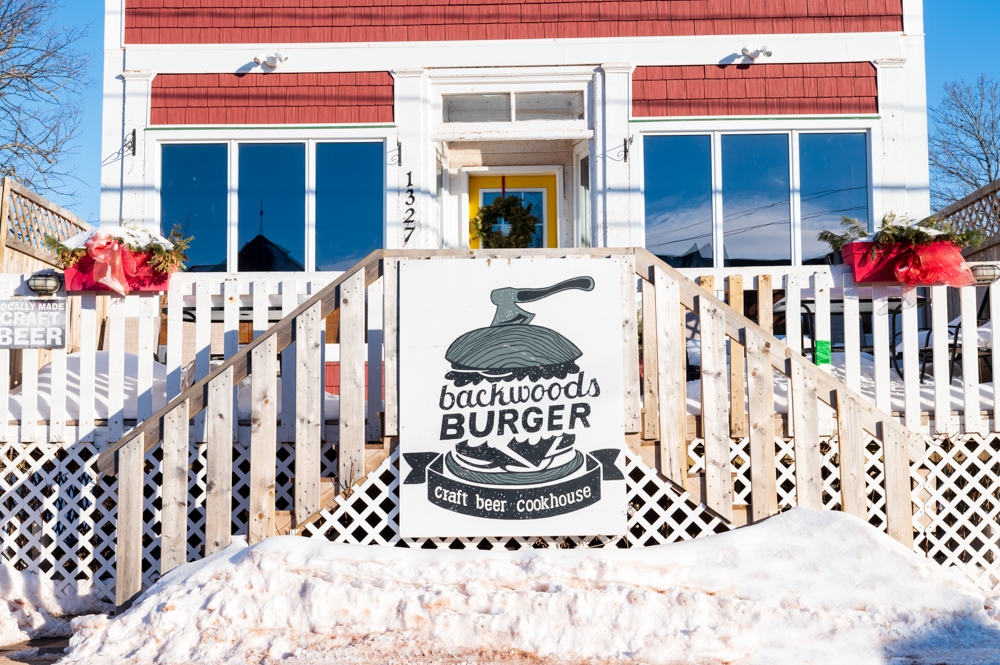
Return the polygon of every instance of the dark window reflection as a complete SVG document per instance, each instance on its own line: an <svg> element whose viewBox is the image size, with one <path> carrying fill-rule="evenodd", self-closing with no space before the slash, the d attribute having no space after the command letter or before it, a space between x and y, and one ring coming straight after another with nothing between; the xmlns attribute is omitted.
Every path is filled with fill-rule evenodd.
<svg viewBox="0 0 1000 665"><path fill-rule="evenodd" d="M802 258L804 264L831 263L835 260L828 245L817 240L816 235L823 230L839 230L842 217L856 218L865 223L869 223L868 169L867 138L864 133L849 134L802 134L799 139L801 172Z"/></svg>
<svg viewBox="0 0 1000 665"><path fill-rule="evenodd" d="M346 270L374 250L382 247L385 193L383 170L383 145L379 143L322 143L317 145L316 166L316 271Z"/></svg>
<svg viewBox="0 0 1000 665"><path fill-rule="evenodd" d="M186 236L193 236L194 240L187 253L186 271L227 271L227 144L191 144L186 145L163 145L161 157L161 232L165 237L178 225Z"/></svg>
<svg viewBox="0 0 1000 665"><path fill-rule="evenodd" d="M727 135L722 137L723 242L725 266L779 265L790 263L790 201L788 135Z"/></svg>
<svg viewBox="0 0 1000 665"><path fill-rule="evenodd" d="M524 207L529 208L531 212L539 221L535 226L529 248L543 248L545 245L543 236L544 232L544 219L545 215L544 196L543 191L517 190L506 190L506 196L516 196L520 198ZM481 206L491 205L502 193L498 190L483 190ZM498 223L493 225L492 230L499 231L505 236L509 235L512 226L502 218L498 218Z"/></svg>
<svg viewBox="0 0 1000 665"><path fill-rule="evenodd" d="M674 267L713 266L712 221L711 136L651 136L644 138L646 242L646 248Z"/></svg>
<svg viewBox="0 0 1000 665"><path fill-rule="evenodd" d="M305 144L243 144L239 145L238 270L251 272L274 271L304 271L305 227Z"/></svg>

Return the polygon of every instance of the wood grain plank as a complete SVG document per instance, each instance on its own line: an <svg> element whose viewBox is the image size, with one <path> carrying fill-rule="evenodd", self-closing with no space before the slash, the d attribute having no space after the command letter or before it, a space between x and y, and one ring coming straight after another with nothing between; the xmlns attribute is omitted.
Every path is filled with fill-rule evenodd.
<svg viewBox="0 0 1000 665"><path fill-rule="evenodd" d="M294 427L294 435L296 459L294 509L297 524L319 509L321 465L322 390L322 346L325 342L321 334L321 308L317 304L296 318L296 353L294 357L296 365Z"/></svg>
<svg viewBox="0 0 1000 665"><path fill-rule="evenodd" d="M778 512L775 457L775 448L773 371L770 361L770 343L754 330L747 328L745 333L747 370L747 380L749 392L751 494L752 520L759 521Z"/></svg>
<svg viewBox="0 0 1000 665"><path fill-rule="evenodd" d="M179 280L171 280L168 291L167 310L167 354L166 361L167 383L167 391L166 398L168 403L181 393L182 389L183 369L182 361L183 347L183 297L188 290L188 285Z"/></svg>
<svg viewBox="0 0 1000 665"><path fill-rule="evenodd" d="M680 286L675 279L656 266L654 270L654 282L657 317L656 336L657 369L660 447L660 470L662 474L682 487L686 487L688 465L686 435L686 384L684 375L683 358L686 349L683 328L684 313L680 303Z"/></svg>
<svg viewBox="0 0 1000 665"><path fill-rule="evenodd" d="M207 387L206 448L205 552L207 556L228 546L231 542L232 520L232 471L233 465L232 412L233 373L231 367L209 382Z"/></svg>
<svg viewBox="0 0 1000 665"><path fill-rule="evenodd" d="M962 380L964 404L964 428L966 433L985 434L986 428L981 417L978 342L978 331L976 305L976 287L968 286L960 289L961 332L960 351L962 358Z"/></svg>
<svg viewBox="0 0 1000 665"><path fill-rule="evenodd" d="M660 438L658 379L659 379L657 345L659 334L657 316L655 287L653 283L642 279L642 319L643 333L642 337L643 389L643 430L642 439L655 441Z"/></svg>
<svg viewBox="0 0 1000 665"><path fill-rule="evenodd" d="M125 313L126 299L122 297L109 297L108 308L108 343L106 351L108 355L108 440L112 442L120 440L124 433L124 381Z"/></svg>
<svg viewBox="0 0 1000 665"><path fill-rule="evenodd" d="M159 294L138 296L138 306L140 314L138 324L137 357L137 408L135 416L139 422L148 419L153 414L153 367L155 350L154 345L154 323L158 320Z"/></svg>
<svg viewBox="0 0 1000 665"><path fill-rule="evenodd" d="M253 350L251 387L252 395L250 435L250 465L248 543L253 544L276 534L275 507L276 477L277 365L276 338L270 334L262 343Z"/></svg>
<svg viewBox="0 0 1000 665"><path fill-rule="evenodd" d="M913 523L912 502L910 494L909 456L905 439L897 428L886 428L883 434L883 451L885 467L886 512L887 524L887 533L909 549L913 549Z"/></svg>
<svg viewBox="0 0 1000 665"><path fill-rule="evenodd" d="M341 381L338 464L338 493L348 489L364 475L364 453L365 433L364 388L365 283L363 272L358 271L340 286L340 312L339 333L341 352L340 377Z"/></svg>
<svg viewBox="0 0 1000 665"><path fill-rule="evenodd" d="M844 333L846 384L849 389L856 393L860 393L860 356L861 336L860 297L859 290L851 274L846 272L843 274L844 310Z"/></svg>
<svg viewBox="0 0 1000 665"><path fill-rule="evenodd" d="M227 278L223 283L223 356L226 361L239 352L239 329L240 307L241 302L239 280L234 278ZM239 439L239 425L238 418L234 417L233 422L234 429L233 436L234 441ZM234 391L234 400L233 413L238 415L238 397L239 389Z"/></svg>
<svg viewBox="0 0 1000 665"><path fill-rule="evenodd" d="M874 360L875 400L876 408L886 413L891 412L891 364L889 348L889 309L888 290L885 285L874 285L872 289L872 330L873 336Z"/></svg>
<svg viewBox="0 0 1000 665"><path fill-rule="evenodd" d="M737 339L729 339L730 409L730 435L734 438L745 438L748 434L748 427L746 409L746 388L745 351L742 344ZM745 311L743 279L742 275L730 275L727 279L727 293L730 307L742 315Z"/></svg>
<svg viewBox="0 0 1000 665"><path fill-rule="evenodd" d="M841 506L843 511L867 521L867 491L866 486L864 436L859 406L855 398L844 391L838 391L838 440L840 460Z"/></svg>
<svg viewBox="0 0 1000 665"><path fill-rule="evenodd" d="M385 371L385 403L383 425L383 436L388 437L398 436L398 286L398 260L386 257L383 261L383 316Z"/></svg>
<svg viewBox="0 0 1000 665"><path fill-rule="evenodd" d="M773 277L769 274L763 274L756 277L758 296L758 324L763 330L769 334L773 333Z"/></svg>
<svg viewBox="0 0 1000 665"><path fill-rule="evenodd" d="M293 416L296 412L296 406L297 390L291 390L292 386L297 386L297 345L294 341L282 352L280 360L282 386L288 386L288 389L281 392L281 405L282 421L278 432L279 442L296 442L296 420ZM283 318L296 309L298 302L299 284L297 280L283 280L280 284L282 309Z"/></svg>
<svg viewBox="0 0 1000 665"><path fill-rule="evenodd" d="M815 372L807 370L808 366L795 362L792 366L791 386L794 429L794 441L796 496L796 502L798 506L818 509L822 508L822 478L821 473L822 461L818 428L818 393Z"/></svg>
<svg viewBox="0 0 1000 665"><path fill-rule="evenodd" d="M902 359L904 390L904 423L910 430L917 431L920 427L921 418L920 405L919 358L919 348L917 310L918 301L916 287L903 284L902 289L901 305L902 351Z"/></svg>
<svg viewBox="0 0 1000 665"><path fill-rule="evenodd" d="M947 303L947 286L931 286L932 323L932 360L934 380L934 410L935 434L952 434L950 401L951 383L949 361L949 345L951 338L948 324Z"/></svg>
<svg viewBox="0 0 1000 665"><path fill-rule="evenodd" d="M701 388L705 457L705 504L726 519L731 521L733 494L730 453L728 384L725 350L726 333L723 309L713 302L699 295L699 312L701 327Z"/></svg>
<svg viewBox="0 0 1000 665"><path fill-rule="evenodd" d="M125 611L142 591L142 562L144 463L144 440L141 433L117 451L118 485L115 556L116 556L115 594L116 614Z"/></svg>
<svg viewBox="0 0 1000 665"><path fill-rule="evenodd" d="M86 293L81 296L80 325L80 377L96 376L96 353L97 299L94 293ZM93 381L80 381L79 425L78 434L81 441L93 442L95 433L95 387ZM113 467L109 462L113 462L114 458L113 454L109 454L105 459L105 465ZM2 357L0 357L0 367L2 367ZM103 468L101 472L108 473ZM2 426L6 427L6 420Z"/></svg>
<svg viewBox="0 0 1000 665"><path fill-rule="evenodd" d="M380 415L383 408L382 390L383 352L383 280L379 280L368 286L367 309L367 387L366 426L366 441L373 442L382 441Z"/></svg>
<svg viewBox="0 0 1000 665"><path fill-rule="evenodd" d="M641 384L639 379L638 356L639 347L638 340L636 297L637 285L634 258L630 256L625 256L620 259L621 263L622 313L622 328L624 348L623 359L624 398L625 410L624 418L626 434L641 433Z"/></svg>
<svg viewBox="0 0 1000 665"><path fill-rule="evenodd" d="M189 447L189 411L187 400L181 402L165 416L164 428L162 470L161 549L161 575L186 562L187 547Z"/></svg>

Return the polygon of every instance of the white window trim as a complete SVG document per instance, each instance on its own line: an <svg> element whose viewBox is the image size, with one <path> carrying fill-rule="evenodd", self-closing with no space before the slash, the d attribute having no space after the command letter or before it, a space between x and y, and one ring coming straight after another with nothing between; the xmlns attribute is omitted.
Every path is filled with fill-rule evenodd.
<svg viewBox="0 0 1000 665"><path fill-rule="evenodd" d="M229 189L227 199L227 268L229 272L236 272L238 261L238 195L239 189L238 146L243 143L304 143L306 156L305 173L306 179L304 273L315 272L316 211L315 180L316 145L320 143L383 143L383 176L384 188L382 234L382 246L388 248L398 234L395 227L399 224L396 201L398 186L398 168L390 168L391 153L395 150L396 132L394 127L375 128L369 127L219 127L166 127L146 128L146 140L151 142L151 149L146 151L147 173L152 173L154 185L148 194L153 223L156 229L161 229L162 146L184 144L224 144L228 146L227 180Z"/></svg>
<svg viewBox="0 0 1000 665"><path fill-rule="evenodd" d="M724 264L724 238L722 200L722 178L721 137L728 134L784 134L789 136L790 161L791 243L791 266L801 266L801 204L799 187L798 138L802 133L865 133L867 138L868 158L868 200L870 223L874 224L884 216L881 176L881 152L875 149L881 142L881 119L877 116L853 116L849 118L770 116L755 117L632 120L631 127L638 130L630 154L630 164L633 182L639 182L638 201L632 208L638 211L636 222L645 225L645 196L644 137L649 136L710 136L712 141L712 159L713 261L718 267Z"/></svg>

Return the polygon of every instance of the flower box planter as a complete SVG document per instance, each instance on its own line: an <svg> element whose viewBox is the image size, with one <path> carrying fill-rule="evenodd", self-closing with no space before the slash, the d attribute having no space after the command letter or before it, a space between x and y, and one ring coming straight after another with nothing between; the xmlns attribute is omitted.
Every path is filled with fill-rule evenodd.
<svg viewBox="0 0 1000 665"><path fill-rule="evenodd" d="M123 261L123 265L125 276L130 292L158 292L168 289L170 275L155 271L147 264L152 252L139 252L132 254L134 265L134 270L130 271L129 261ZM65 287L67 292L115 292L111 287L96 281L94 273L95 261L89 256L84 256L74 265L65 269ZM122 252L128 252L127 248Z"/></svg>
<svg viewBox="0 0 1000 665"><path fill-rule="evenodd" d="M898 282L895 272L895 268L903 254L908 250L904 248L896 247L876 251L875 257L872 259L872 242L852 242L845 245L842 250L843 262L852 267L855 283L886 282Z"/></svg>

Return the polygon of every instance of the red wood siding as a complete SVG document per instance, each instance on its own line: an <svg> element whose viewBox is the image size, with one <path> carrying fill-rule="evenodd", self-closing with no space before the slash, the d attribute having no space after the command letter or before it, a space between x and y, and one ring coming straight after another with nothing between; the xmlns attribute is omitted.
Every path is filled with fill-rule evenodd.
<svg viewBox="0 0 1000 665"><path fill-rule="evenodd" d="M189 75L161 74L155 77L152 84L151 124L245 124L380 123L393 121L393 79L388 72L303 74L281 73L236 75L232 74Z"/></svg>
<svg viewBox="0 0 1000 665"><path fill-rule="evenodd" d="M638 67L633 74L633 117L834 114L874 114L878 112L877 76L875 66L868 62L800 65L755 64L751 65Z"/></svg>
<svg viewBox="0 0 1000 665"><path fill-rule="evenodd" d="M250 0L126 0L125 37L127 44L299 43L530 39L696 35L870 32L902 32L902 0L670 0L622 2L600 2L573 0L345 0L285 0L273 3Z"/></svg>

